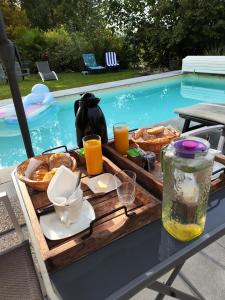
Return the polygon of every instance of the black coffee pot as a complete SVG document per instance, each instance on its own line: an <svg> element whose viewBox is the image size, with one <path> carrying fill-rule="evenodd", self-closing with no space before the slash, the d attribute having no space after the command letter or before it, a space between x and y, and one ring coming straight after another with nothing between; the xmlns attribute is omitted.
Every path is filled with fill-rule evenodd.
<svg viewBox="0 0 225 300"><path fill-rule="evenodd" d="M98 105L100 99L95 97L95 95L91 93L86 93L78 100L76 100L74 104L75 122L77 141L78 147L83 148L82 138L87 135L96 134L101 136L102 143L107 143L108 141L107 128L105 118L103 113L101 109Z"/></svg>

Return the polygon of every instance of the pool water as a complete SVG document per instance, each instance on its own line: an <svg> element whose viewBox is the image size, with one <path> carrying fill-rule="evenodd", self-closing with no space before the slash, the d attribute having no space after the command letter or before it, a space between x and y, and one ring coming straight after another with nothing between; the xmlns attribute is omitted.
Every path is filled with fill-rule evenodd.
<svg viewBox="0 0 225 300"><path fill-rule="evenodd" d="M181 75L168 78L118 88L102 90L95 93L95 95L101 98L100 105L105 115L107 123L109 138L113 135L112 128L114 123L127 121L130 129L134 129L176 117L177 115L173 112L176 108L188 106L201 102L225 103L225 77L219 76L189 75ZM70 148L76 147L75 129L74 125L75 121L74 114L74 100L79 99L79 95L74 95L56 99L58 102L36 118L33 122L29 122L29 127L34 151L36 155L47 149L62 145L66 145ZM0 119L0 168L17 164L26 159L26 155L18 124L7 124Z"/></svg>

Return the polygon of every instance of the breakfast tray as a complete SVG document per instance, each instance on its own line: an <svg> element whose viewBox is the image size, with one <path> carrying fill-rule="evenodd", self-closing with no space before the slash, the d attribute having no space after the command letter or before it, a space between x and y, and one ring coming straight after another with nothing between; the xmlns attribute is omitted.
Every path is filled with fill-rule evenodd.
<svg viewBox="0 0 225 300"><path fill-rule="evenodd" d="M96 219L91 222L91 227L69 238L58 240L48 240L44 235L42 231L37 213L37 209L45 207L50 204L46 192L35 191L27 186L25 183L19 180L19 185L22 193L23 199L31 221L35 235L39 243L43 259L49 271L54 271L89 254L123 236L139 228L160 218L161 214L161 204L159 200L139 185L136 185L136 197L134 203L127 209L119 204L115 190L101 197L87 200L92 204L95 211ZM88 188L86 184L88 177L85 168L78 163L78 167L75 172L81 168L82 172L81 187L84 192L84 196L93 194ZM121 170L107 158L103 157L103 164L104 172L115 174ZM70 155L78 160L78 154L74 151L70 151Z"/></svg>
<svg viewBox="0 0 225 300"><path fill-rule="evenodd" d="M158 199L162 200L163 182L163 175L161 170L161 166L160 159L159 155L156 156L156 162L154 170L149 172L137 164L121 154L115 150L113 141L111 141L107 144L103 145L103 154L107 157L119 167L122 169L128 169L134 171L137 175L137 179L138 183L151 193L155 195ZM218 189L225 184L225 177L223 173L220 177L212 181L211 192ZM223 164L225 170L225 156L218 153L215 157L215 161L219 162ZM134 141L130 140L130 145L132 145Z"/></svg>
<svg viewBox="0 0 225 300"><path fill-rule="evenodd" d="M103 152L106 157L107 157L119 167L122 169L128 169L134 171L137 175L137 179L138 183L144 187L147 190L152 193L157 197L162 200L163 183L163 179L161 169L161 165L159 161L159 157L157 157L155 167L151 172L146 171L146 170L134 162L125 157L115 150L113 141L111 141L107 144L103 144ZM129 141L130 145L132 145L134 141L130 140Z"/></svg>
<svg viewBox="0 0 225 300"><path fill-rule="evenodd" d="M219 172L223 172L218 178L212 181L211 182L211 187L210 191L212 192L217 190L225 186L225 155L221 154L217 154L215 157L215 161L220 163L224 166L216 172L213 172L213 174Z"/></svg>

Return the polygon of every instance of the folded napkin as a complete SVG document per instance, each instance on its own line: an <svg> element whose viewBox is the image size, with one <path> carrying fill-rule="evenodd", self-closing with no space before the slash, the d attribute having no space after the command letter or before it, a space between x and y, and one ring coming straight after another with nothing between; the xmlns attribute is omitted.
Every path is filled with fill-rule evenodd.
<svg viewBox="0 0 225 300"><path fill-rule="evenodd" d="M36 158L31 158L29 161L28 165L24 173L25 177L29 179L30 178L32 173L40 166L43 161L35 159Z"/></svg>
<svg viewBox="0 0 225 300"><path fill-rule="evenodd" d="M78 178L78 176L76 175L69 169L64 166L60 166L51 180L47 190L47 194L50 201L51 202L56 205L61 205L63 206L70 203L74 201L79 193L79 187L75 190L76 185Z"/></svg>

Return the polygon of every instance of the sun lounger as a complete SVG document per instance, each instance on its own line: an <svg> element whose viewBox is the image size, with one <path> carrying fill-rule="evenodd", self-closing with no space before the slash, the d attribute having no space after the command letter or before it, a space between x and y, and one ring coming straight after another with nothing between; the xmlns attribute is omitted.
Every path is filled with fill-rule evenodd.
<svg viewBox="0 0 225 300"><path fill-rule="evenodd" d="M225 126L225 105L221 104L215 104L201 103L188 107L180 108L175 110L175 113L179 114L179 117L184 118L185 120L183 128L183 132L185 132L206 126L221 125ZM225 131L223 127L223 131L221 136L220 139L218 147L222 150L224 145L225 139ZM193 125L195 126L190 127L191 121L199 123L198 125Z"/></svg>
<svg viewBox="0 0 225 300"><path fill-rule="evenodd" d="M22 77L24 81L25 76L29 76L30 75L30 71L29 68L24 68L20 66L22 65L18 64L20 63L16 61L15 64L16 73L18 77Z"/></svg>
<svg viewBox="0 0 225 300"><path fill-rule="evenodd" d="M30 75L30 73L29 68L24 68L26 69L21 68L21 67L18 61L16 61L15 64L15 70L17 78L22 78L24 81L24 77ZM7 76L4 70L2 65L0 63L0 80L7 82L8 80Z"/></svg>
<svg viewBox="0 0 225 300"><path fill-rule="evenodd" d="M182 72L193 72L200 73L219 74L225 74L225 56L186 56L182 61Z"/></svg>
<svg viewBox="0 0 225 300"><path fill-rule="evenodd" d="M24 68L26 69L21 68L20 64L18 64L20 63L16 61L15 64L15 68L16 74L18 78L22 78L24 81L25 76L29 76L30 74L29 68Z"/></svg>
<svg viewBox="0 0 225 300"><path fill-rule="evenodd" d="M55 72L50 70L50 69L48 61L38 61L37 63L36 61L37 70L38 68L38 73L40 76L43 82L46 80L58 80L58 78Z"/></svg>
<svg viewBox="0 0 225 300"><path fill-rule="evenodd" d="M4 192L0 194L0 204L2 201L5 205L8 214L13 224L20 242L20 243L15 246L8 249L0 253L0 295L0 299L8 299L12 300L23 299L28 299L32 300L39 299L44 299L42 294L41 289L32 258L30 248L29 241L24 239L23 233L12 208L7 194Z"/></svg>
<svg viewBox="0 0 225 300"><path fill-rule="evenodd" d="M96 62L95 55L92 53L85 53L87 54L82 54L82 56L86 70L86 71L91 72L99 72L107 70L102 66L97 64Z"/></svg>
<svg viewBox="0 0 225 300"><path fill-rule="evenodd" d="M225 105L221 104L215 104L202 103L191 106L180 108L175 110L175 111L180 117L185 118L186 121L187 119L185 131L187 131L191 128L189 128L190 122L188 121L194 121L202 124L203 125L212 125L221 124L225 125Z"/></svg>
<svg viewBox="0 0 225 300"><path fill-rule="evenodd" d="M108 69L118 69L120 65L119 64L117 60L116 53L114 52L106 52L105 55L105 64Z"/></svg>

